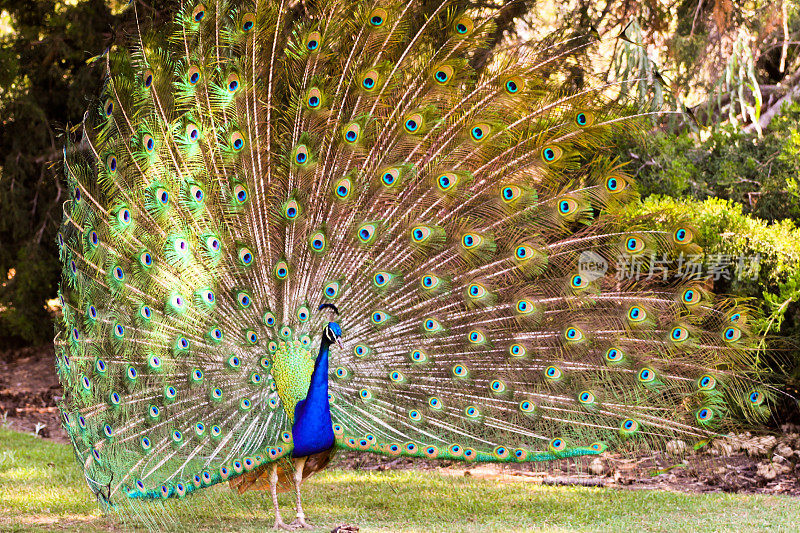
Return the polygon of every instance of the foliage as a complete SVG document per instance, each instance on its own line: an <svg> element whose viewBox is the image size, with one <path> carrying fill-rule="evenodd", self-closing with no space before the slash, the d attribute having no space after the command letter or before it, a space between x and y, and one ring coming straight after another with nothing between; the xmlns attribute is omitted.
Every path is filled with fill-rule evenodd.
<svg viewBox="0 0 800 533"><path fill-rule="evenodd" d="M666 195L685 199L718 197L740 203L744 213L770 221L785 219L800 222L800 102L786 107L781 115L773 120L760 139L756 134L736 131L729 126L716 132L708 132L705 140L699 140L695 134L687 132L677 135L656 132L634 139L620 140L620 144L629 143L623 152L630 159L629 172L635 176L641 194L644 198L651 194Z"/></svg>
<svg viewBox="0 0 800 533"><path fill-rule="evenodd" d="M623 490L585 487L557 487L517 482L499 482L470 477L450 477L434 471L400 470L379 472L349 471L332 468L312 477L305 485L304 509L319 531L329 531L335 523L359 524L362 532L381 531L403 532L600 531L789 531L800 521L800 511L794 498L786 496L746 495L725 493L695 494L641 490ZM57 530L104 532L121 528L113 516L101 516L68 446L0 429L0 517L5 531ZM273 519L269 497L252 491L234 499L226 487L207 489L185 501L192 506L169 502L178 528L191 522L193 531L264 531L271 527ZM289 493L279 497L282 508L289 512L293 496Z"/></svg>
<svg viewBox="0 0 800 533"><path fill-rule="evenodd" d="M770 335L768 345L786 355L773 357L777 362L785 361L789 355L796 370L800 372L800 343L792 342L788 343L775 337L777 333L786 339L800 339L800 235L800 230L793 222L786 220L771 223L746 215L741 204L715 198L702 201L655 196L649 197L641 204L626 214L632 218L643 217L653 230L680 220L686 221L698 231L698 240L703 246L706 261L730 261L729 276L720 275L719 279L713 280L715 292L753 299L750 303L761 311L754 318L755 330L762 335ZM736 271L740 264L745 267Z"/></svg>

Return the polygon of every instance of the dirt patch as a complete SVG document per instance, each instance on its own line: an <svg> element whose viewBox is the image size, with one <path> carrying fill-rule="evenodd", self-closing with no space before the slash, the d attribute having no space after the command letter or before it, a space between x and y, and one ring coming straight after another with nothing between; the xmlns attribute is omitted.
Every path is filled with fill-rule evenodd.
<svg viewBox="0 0 800 533"><path fill-rule="evenodd" d="M44 345L0 352L0 423L9 428L18 431L37 434L41 437L63 442L68 442L67 436L62 427L56 404L62 395L62 390L55 370L53 345Z"/></svg>
<svg viewBox="0 0 800 533"><path fill-rule="evenodd" d="M333 465L356 470L428 469L452 476L472 476L500 482L519 481L552 485L577 485L614 487L634 489L662 489L689 492L733 492L800 495L800 426L785 424L777 436L742 435L737 445L717 443L706 453L661 454L636 456L606 453L599 457L580 458L569 461L504 465L486 464L469 465L461 462L391 458L354 452L337 453ZM62 428L56 405L62 394L54 366L54 351L51 345L0 352L0 423L14 430L31 433L56 441L69 442Z"/></svg>

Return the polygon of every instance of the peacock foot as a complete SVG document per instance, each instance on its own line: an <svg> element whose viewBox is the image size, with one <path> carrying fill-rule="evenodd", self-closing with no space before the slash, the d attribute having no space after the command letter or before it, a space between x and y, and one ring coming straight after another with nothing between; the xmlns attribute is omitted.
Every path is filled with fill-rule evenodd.
<svg viewBox="0 0 800 533"><path fill-rule="evenodd" d="M293 528L314 529L314 526L306 522L304 517L298 516L289 526Z"/></svg>
<svg viewBox="0 0 800 533"><path fill-rule="evenodd" d="M276 519L272 529L277 530L282 530L291 531L295 530L299 526L294 524L294 522L290 524L286 524L282 519Z"/></svg>

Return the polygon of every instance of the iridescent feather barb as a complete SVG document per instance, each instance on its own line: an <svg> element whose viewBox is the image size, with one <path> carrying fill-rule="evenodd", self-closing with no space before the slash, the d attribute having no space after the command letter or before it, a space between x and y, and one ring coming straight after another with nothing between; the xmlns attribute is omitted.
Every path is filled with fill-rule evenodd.
<svg viewBox="0 0 800 533"><path fill-rule="evenodd" d="M334 2L314 7L307 19L295 21L281 2L213 1L184 4L169 27L137 35L129 48L106 55L107 77L103 97L84 127L85 151L70 151L64 166L70 192L58 241L63 265L57 365L65 390L63 420L87 476L113 503L179 497L225 480L244 490L285 479L267 465L288 461L300 441L306 451L322 447L329 431L334 447L389 455L499 462L538 461L600 453L608 447L637 449L663 446L670 438L700 442L768 414L768 391L761 385L749 339L745 308L713 296L702 280L623 277L615 266L625 257L646 271L660 258L698 252L692 228L681 225L658 233L618 224L618 211L637 199L634 184L613 158L612 133L631 122L603 98L605 85L570 92L559 74L565 57L588 42L580 39L495 55L477 72L470 65L471 55L485 46L494 24L443 2L423 17L414 2ZM327 463L327 456L301 463L299 479ZM587 271L580 263L586 257L608 269ZM341 312L331 325L327 304Z"/></svg>

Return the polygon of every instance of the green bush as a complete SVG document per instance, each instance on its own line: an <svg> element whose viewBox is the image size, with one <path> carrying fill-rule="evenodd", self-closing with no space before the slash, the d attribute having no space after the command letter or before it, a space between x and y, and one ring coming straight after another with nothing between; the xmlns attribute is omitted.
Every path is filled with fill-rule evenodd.
<svg viewBox="0 0 800 533"><path fill-rule="evenodd" d="M685 132L677 135L662 132L620 142L625 146L624 153L630 160L628 170L635 176L641 195L645 197L654 194L686 199L693 198L702 200L713 196L742 203L743 212L770 221L789 219L800 224L800 103L785 107L782 114L774 118L760 139L755 133L745 133L725 127L716 132L707 132L708 137L700 141L695 133Z"/></svg>
<svg viewBox="0 0 800 533"><path fill-rule="evenodd" d="M785 360L800 371L800 266L800 230L790 219L771 223L745 214L742 205L732 201L714 198L705 200L681 199L653 195L626 211L625 216L630 220L643 220L649 229L662 229L682 220L695 228L706 259L724 257L733 258L732 274L739 258L748 258L744 265L751 265L749 258L758 257L757 268L742 275L732 275L730 279L722 277L714 282L715 293L752 298L751 304L761 311L753 318L757 332L764 337L766 345L783 353L775 360Z"/></svg>

